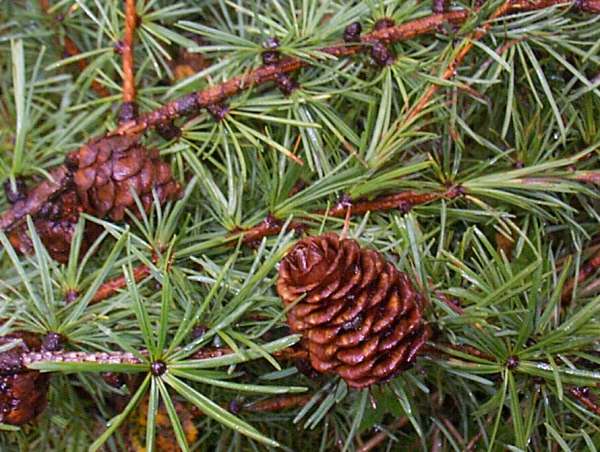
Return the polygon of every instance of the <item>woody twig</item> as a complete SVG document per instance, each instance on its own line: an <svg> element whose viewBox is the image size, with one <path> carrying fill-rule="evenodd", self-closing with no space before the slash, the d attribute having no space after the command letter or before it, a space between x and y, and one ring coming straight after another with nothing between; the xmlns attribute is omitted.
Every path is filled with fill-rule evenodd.
<svg viewBox="0 0 600 452"><path fill-rule="evenodd" d="M118 128L114 133L140 132L171 120L180 116L191 114L210 105L223 103L227 99L253 87L274 81L283 74L288 74L310 65L310 61L294 58L285 58L274 64L266 65L202 91L190 94L167 104L162 107ZM320 49L318 53L331 55L338 58L351 56L368 51L376 44L389 44L412 39L421 35L432 33L444 24L461 25L472 15L472 10L462 9L431 15L399 25L379 29L361 36L359 43L341 43ZM513 12L537 10L559 5L564 6L572 6L591 13L600 13L600 0L575 0L568 2L561 0L543 0L539 1L523 0L507 0L489 19L493 20ZM446 70L442 78L449 80L474 45L473 41L484 37L492 26L489 22L470 36L470 40L460 51ZM413 108L409 114L409 118L415 116L429 101L440 87L433 84Z"/></svg>
<svg viewBox="0 0 600 452"><path fill-rule="evenodd" d="M60 350L54 351L42 350L31 352L25 352L16 357L12 354L0 356L0 375L22 372L26 370L36 363L44 362L63 363L83 363L136 365L144 363L136 354L123 351L101 352L69 351ZM215 358L237 353L230 348L203 347L190 356L189 359L198 360ZM272 353L272 356L282 360L291 360L302 359L306 357L306 352L292 346ZM141 350L140 353L143 357L148 355L148 350ZM163 363L158 361L163 366L167 366Z"/></svg>
<svg viewBox="0 0 600 452"><path fill-rule="evenodd" d="M388 432L392 432L401 428L408 424L409 420L407 417L401 417L392 422L388 427L387 425L386 431L379 432L374 435L361 446L358 450L358 452L369 452L377 449L389 436Z"/></svg>
<svg viewBox="0 0 600 452"><path fill-rule="evenodd" d="M313 396L312 394L303 394L301 395L287 395L275 397L255 402L254 402L243 407L245 411L256 412L276 412L299 407L306 405L311 400Z"/></svg>
<svg viewBox="0 0 600 452"><path fill-rule="evenodd" d="M102 284L97 291L91 301L92 304L98 303L112 296L127 285L125 276L119 276ZM133 268L133 279L135 283L139 283L150 274L150 269L147 265L143 264Z"/></svg>
<svg viewBox="0 0 600 452"><path fill-rule="evenodd" d="M508 13L515 6L517 2L506 0L492 15L487 23L472 33L465 39L465 43L449 64L440 78L442 80L449 80L455 77L458 68L462 63L468 54L474 46L474 42L478 41L487 34L492 25L492 21ZM432 83L429 87L407 114L406 121L408 122L417 116L429 103L439 89L441 85Z"/></svg>
<svg viewBox="0 0 600 452"><path fill-rule="evenodd" d="M463 191L461 187L455 186L443 192L420 193L412 191L406 191L378 197L372 200L359 201L352 203L348 200L343 200L328 211L320 210L313 212L317 215L325 215L338 218L345 217L347 210L352 215L361 215L369 211L373 212L397 209L407 212L410 208L444 198L453 199L461 195ZM229 237L233 241L242 237L242 243L246 245L252 245L266 237L277 235L281 232L285 223L269 214L262 222L251 228L234 233ZM91 302L97 303L111 297L126 286L126 280L122 275L102 284ZM134 277L137 283L145 278L150 272L146 265L142 264L134 268ZM307 224L301 221L293 221L289 227L293 229L304 229Z"/></svg>
<svg viewBox="0 0 600 452"><path fill-rule="evenodd" d="M119 120L120 124L124 124L134 120L137 116L137 107L135 102L136 96L134 61L134 44L135 32L138 24L139 18L137 14L135 0L125 0L125 31L122 45L119 46L122 57L123 85L122 97L123 101L119 115Z"/></svg>
<svg viewBox="0 0 600 452"><path fill-rule="evenodd" d="M594 413L595 415L600 416L600 406L597 401L594 397L590 392L588 388L574 387L568 390L572 397L578 401L590 411Z"/></svg>
<svg viewBox="0 0 600 452"><path fill-rule="evenodd" d="M441 199L454 199L464 193L462 187L454 186L443 192L429 192L421 193L413 191L404 191L394 194L379 196L372 200L359 200L355 202L345 198L332 208L328 210L318 210L312 213L318 215L327 215L328 217L341 218L345 217L348 211L352 216L357 215L362 215L368 212L379 212L397 209L406 212L415 206L424 204ZM244 244L248 244L254 242L268 236L277 235L283 229L283 221L273 216L268 216L263 222L256 226L243 231L238 234L232 235L232 238L236 238L242 235ZM292 224L292 227L299 228L305 227L302 221L297 221Z"/></svg>

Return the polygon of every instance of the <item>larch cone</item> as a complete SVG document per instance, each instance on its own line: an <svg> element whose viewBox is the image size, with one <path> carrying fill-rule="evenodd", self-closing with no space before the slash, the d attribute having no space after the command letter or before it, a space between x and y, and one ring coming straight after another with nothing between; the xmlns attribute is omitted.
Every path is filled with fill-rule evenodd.
<svg viewBox="0 0 600 452"><path fill-rule="evenodd" d="M20 343L12 348L0 353L0 422L13 425L22 425L31 421L41 413L47 405L47 398L49 383L49 375L33 370L23 370L20 361L21 353L39 350L41 346L41 342L37 336L29 333L16 332L5 336L0 337L0 345L4 346L13 341L20 339Z"/></svg>
<svg viewBox="0 0 600 452"><path fill-rule="evenodd" d="M431 333L422 316L422 296L417 292L406 274L399 271L379 253L373 250L361 248L355 240L340 238L336 233L327 233L320 236L306 238L298 242L283 259L280 265L277 291L286 306L291 306L286 320L292 331L302 334L307 348L311 365L318 372L339 374L352 388L362 388L389 380L411 364Z"/></svg>
<svg viewBox="0 0 600 452"><path fill-rule="evenodd" d="M157 149L149 150L138 144L138 136L125 135L104 137L90 142L68 155L65 163L73 175L67 181L64 191L54 198L47 201L33 219L35 228L51 257L61 263L66 263L69 259L71 243L80 214L84 213L117 221L123 220L126 209L140 213L134 198L134 192L140 200L144 211L148 212L153 204L153 189L161 205L178 197L181 191L181 186L173 177L170 166L160 158ZM14 248L25 254L31 254L34 248L25 223L9 232L9 238ZM92 222L87 222L80 252L81 257L98 236L102 229Z"/></svg>
<svg viewBox="0 0 600 452"><path fill-rule="evenodd" d="M152 190L155 190L160 204L178 197L181 187L174 179L169 165L160 159L158 150L154 149L149 150L138 144L138 136L111 136L90 142L68 157L68 162L75 167L73 178L75 188L85 212L102 218L107 217L116 221L123 220L126 209L138 211L132 192L137 194L145 211L149 210L153 199Z"/></svg>

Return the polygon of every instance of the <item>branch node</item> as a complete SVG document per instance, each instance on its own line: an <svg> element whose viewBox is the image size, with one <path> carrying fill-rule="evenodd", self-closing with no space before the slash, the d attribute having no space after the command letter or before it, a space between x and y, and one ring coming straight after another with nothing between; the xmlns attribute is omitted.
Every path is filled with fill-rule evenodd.
<svg viewBox="0 0 600 452"><path fill-rule="evenodd" d="M42 349L46 351L53 352L62 350L64 347L65 338L61 334L54 332L48 332L42 341Z"/></svg>
<svg viewBox="0 0 600 452"><path fill-rule="evenodd" d="M27 196L27 186L25 180L20 177L15 178L15 183L14 187L10 180L6 180L3 185L4 190L8 203L12 205L19 201L25 200Z"/></svg>
<svg viewBox="0 0 600 452"><path fill-rule="evenodd" d="M277 49L279 48L280 44L279 40L275 37L269 37L263 44L263 48L265 49L262 54L262 60L264 65L273 65L279 63L280 59L280 53Z"/></svg>
<svg viewBox="0 0 600 452"><path fill-rule="evenodd" d="M384 17L377 20L374 25L373 28L374 31L379 31L388 28L392 27L396 24L395 23L394 19L389 17Z"/></svg>
<svg viewBox="0 0 600 452"><path fill-rule="evenodd" d="M343 40L347 43L351 43L360 42L360 36L362 32L362 25L358 22L353 22L346 27L343 34Z"/></svg>
<svg viewBox="0 0 600 452"><path fill-rule="evenodd" d="M119 118L118 116L119 123L125 123L133 121L138 117L138 111L137 104L132 101L128 102L123 102L120 108L119 113Z"/></svg>
<svg viewBox="0 0 600 452"><path fill-rule="evenodd" d="M179 138L182 134L181 128L177 127L174 123L174 121L170 121L165 123L160 123L156 126L156 130L159 135L164 139L168 141Z"/></svg>
<svg viewBox="0 0 600 452"><path fill-rule="evenodd" d="M229 108L227 105L223 104L213 104L215 105L210 105L206 108L216 122L219 122L223 120L228 113L229 112Z"/></svg>
<svg viewBox="0 0 600 452"><path fill-rule="evenodd" d="M376 64L382 67L392 65L394 62L395 58L389 48L379 41L373 44L371 48L371 56Z"/></svg>
<svg viewBox="0 0 600 452"><path fill-rule="evenodd" d="M124 43L122 40L118 40L114 43L113 48L113 52L119 55L122 55L123 53L125 44Z"/></svg>

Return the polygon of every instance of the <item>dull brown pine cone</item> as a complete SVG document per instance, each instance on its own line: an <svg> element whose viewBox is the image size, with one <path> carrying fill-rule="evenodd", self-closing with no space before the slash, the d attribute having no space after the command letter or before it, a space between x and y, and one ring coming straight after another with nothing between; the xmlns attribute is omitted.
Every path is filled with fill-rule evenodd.
<svg viewBox="0 0 600 452"><path fill-rule="evenodd" d="M328 233L317 237L309 237L299 241L280 263L277 290L285 305L292 306L288 313L287 322L294 332L302 333L308 350L311 364L318 372L337 373L352 387L360 388L387 381L410 364L429 336L429 330L423 320L421 311L422 297L415 291L406 274L399 271L376 251L361 248L355 240L340 239L337 234Z"/></svg>
<svg viewBox="0 0 600 452"><path fill-rule="evenodd" d="M69 257L71 244L80 213L84 210L74 189L70 189L53 200L46 202L34 220L34 225L41 240L51 257L61 263L66 263ZM27 225L23 224L9 233L8 237L14 248L25 254L33 254L33 245L28 233ZM101 228L96 224L87 221L80 250L80 257L84 254L101 232Z"/></svg>
<svg viewBox="0 0 600 452"><path fill-rule="evenodd" d="M0 337L0 345L4 345L21 338L21 343L10 349L0 354L0 422L13 425L22 425L32 420L44 410L47 404L47 397L49 381L49 374L45 374L32 370L24 370L20 360L20 354L27 352L37 350L41 347L41 342L38 337L28 333L17 332Z"/></svg>
<svg viewBox="0 0 600 452"><path fill-rule="evenodd" d="M152 190L155 189L161 204L178 196L180 192L180 186L173 178L170 166L159 158L158 150L149 150L138 144L138 136L123 135L106 137L90 142L68 157L68 163L75 167L74 180L75 188L85 212L101 218L106 217L116 221L122 220L126 209L137 210L132 191L139 197L145 210L149 210L153 200Z"/></svg>

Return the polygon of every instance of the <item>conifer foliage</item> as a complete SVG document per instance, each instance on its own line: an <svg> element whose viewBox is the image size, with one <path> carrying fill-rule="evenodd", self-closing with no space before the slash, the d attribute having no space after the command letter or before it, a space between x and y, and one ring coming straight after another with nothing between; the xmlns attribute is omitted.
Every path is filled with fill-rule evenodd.
<svg viewBox="0 0 600 452"><path fill-rule="evenodd" d="M314 0L15 0L0 3L0 174L5 194L0 196L0 450L312 450L597 450L600 446L600 166L600 0L372 1Z"/></svg>

